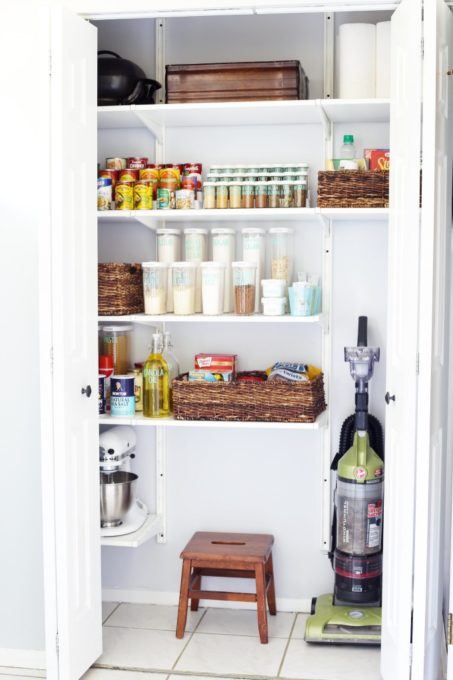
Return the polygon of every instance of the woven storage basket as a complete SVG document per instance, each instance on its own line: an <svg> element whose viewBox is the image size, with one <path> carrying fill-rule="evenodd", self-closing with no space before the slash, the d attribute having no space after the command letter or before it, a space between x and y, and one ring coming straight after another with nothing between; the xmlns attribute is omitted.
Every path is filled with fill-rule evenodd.
<svg viewBox="0 0 453 680"><path fill-rule="evenodd" d="M369 171L341 170L339 171L318 171L318 207L325 208L357 208L388 207L389 195L389 171Z"/></svg>
<svg viewBox="0 0 453 680"><path fill-rule="evenodd" d="M140 263L100 263L98 266L98 312L100 316L144 313L143 281L142 276L142 268Z"/></svg>
<svg viewBox="0 0 453 680"><path fill-rule="evenodd" d="M311 381L300 383L287 383L272 381L261 383L242 382L218 383L188 382L185 373L172 381L174 417L178 420L256 421L312 423L326 408L322 373Z"/></svg>

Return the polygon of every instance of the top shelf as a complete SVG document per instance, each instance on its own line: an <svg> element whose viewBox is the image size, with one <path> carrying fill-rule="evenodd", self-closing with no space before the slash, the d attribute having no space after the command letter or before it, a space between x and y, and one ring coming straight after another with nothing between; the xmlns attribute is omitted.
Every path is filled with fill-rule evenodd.
<svg viewBox="0 0 453 680"><path fill-rule="evenodd" d="M193 127L249 125L291 125L308 124L388 122L390 117L390 100L373 99L369 100L318 100L236 102L142 105L98 107L98 125L100 129L114 129L144 127L149 129L157 138L161 137L163 129L175 127Z"/></svg>

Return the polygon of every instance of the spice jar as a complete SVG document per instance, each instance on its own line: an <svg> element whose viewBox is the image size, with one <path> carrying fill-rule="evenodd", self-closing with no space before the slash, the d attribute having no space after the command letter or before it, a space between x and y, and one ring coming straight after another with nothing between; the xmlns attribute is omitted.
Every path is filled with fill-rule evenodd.
<svg viewBox="0 0 453 680"><path fill-rule="evenodd" d="M260 313L260 282L265 273L265 230L261 228L250 227L242 229L242 255L243 261L255 263L256 267L255 292L255 298L254 309L255 313Z"/></svg>
<svg viewBox="0 0 453 680"><path fill-rule="evenodd" d="M235 231L231 228L215 228L211 230L212 240L212 259L214 262L225 263L225 269L224 301L223 312L231 312L233 308L232 281L232 275L231 264L234 259L235 253Z"/></svg>
<svg viewBox="0 0 453 680"><path fill-rule="evenodd" d="M241 208L254 208L254 182L249 180L245 180L242 184L241 201Z"/></svg>
<svg viewBox="0 0 453 680"><path fill-rule="evenodd" d="M229 185L229 205L230 209L236 209L241 208L241 182L237 181L238 182L231 182Z"/></svg>
<svg viewBox="0 0 453 680"><path fill-rule="evenodd" d="M214 209L216 206L216 190L215 192L216 182L205 182L203 185L203 208L208 209Z"/></svg>
<svg viewBox="0 0 453 680"><path fill-rule="evenodd" d="M293 182L289 181L284 181L280 183L280 208L290 208L294 207L294 199Z"/></svg>
<svg viewBox="0 0 453 680"><path fill-rule="evenodd" d="M268 186L266 181L258 181L254 183L255 193L255 208L268 208Z"/></svg>
<svg viewBox="0 0 453 680"><path fill-rule="evenodd" d="M278 181L267 181L268 201L268 208L279 208L279 201L280 187Z"/></svg>
<svg viewBox="0 0 453 680"><path fill-rule="evenodd" d="M307 181L306 177L302 176L298 176L294 182L293 186L294 198L294 207L301 207L305 208L307 201Z"/></svg>
<svg viewBox="0 0 453 680"><path fill-rule="evenodd" d="M111 325L102 327L102 354L113 356L114 374L126 374L131 364L130 357L130 336L133 327L130 325Z"/></svg>
<svg viewBox="0 0 453 680"><path fill-rule="evenodd" d="M196 263L198 264L207 260L207 236L208 232L206 229L196 228L184 229L184 259L188 262ZM202 312L201 291L201 272L198 266L196 274L195 312Z"/></svg>
<svg viewBox="0 0 453 680"><path fill-rule="evenodd" d="M164 228L157 230L157 257L159 262L164 262L169 264L181 260L181 232L177 229ZM169 265L168 275L166 309L169 313L173 311L173 293L171 268Z"/></svg>
<svg viewBox="0 0 453 680"><path fill-rule="evenodd" d="M234 299L234 312L239 315L250 315L254 313L255 305L256 277L256 268L257 266L255 262L248 262L241 261L232 263Z"/></svg>
<svg viewBox="0 0 453 680"><path fill-rule="evenodd" d="M215 207L218 209L228 209L228 184L225 182L217 182L215 192L216 190L216 203Z"/></svg>
<svg viewBox="0 0 453 680"><path fill-rule="evenodd" d="M293 229L284 227L274 227L269 230L271 257L271 278L276 279L285 279L288 286L292 281L293 245Z"/></svg>

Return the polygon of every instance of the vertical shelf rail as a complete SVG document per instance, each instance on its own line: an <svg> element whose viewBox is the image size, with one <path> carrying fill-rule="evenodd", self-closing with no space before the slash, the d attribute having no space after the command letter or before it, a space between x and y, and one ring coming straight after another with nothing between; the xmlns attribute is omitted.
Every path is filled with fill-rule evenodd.
<svg viewBox="0 0 453 680"><path fill-rule="evenodd" d="M325 393L327 405L327 421L326 426L323 430L322 455L322 506L321 519L322 523L321 536L321 551L329 552L330 547L331 525L331 473L330 469L331 461L331 409L330 398L332 355L332 340L331 336L332 318L332 225L330 220L323 218L323 241L322 246L323 250L322 263L322 297L323 313L326 320L324 326L322 341L322 363L325 381Z"/></svg>
<svg viewBox="0 0 453 680"><path fill-rule="evenodd" d="M156 96L160 104L165 103L166 96L165 81L165 68L166 46L166 22L164 18L157 17L155 21L155 79L162 85L161 89L157 91Z"/></svg>
<svg viewBox="0 0 453 680"><path fill-rule="evenodd" d="M334 66L335 62L334 57L334 22L335 16L333 12L324 13L324 95L323 93L324 99L332 99L334 96Z"/></svg>
<svg viewBox="0 0 453 680"><path fill-rule="evenodd" d="M156 513L161 519L160 529L156 537L157 543L167 543L166 530L166 450L167 446L166 441L166 428L158 425L156 427L156 504Z"/></svg>

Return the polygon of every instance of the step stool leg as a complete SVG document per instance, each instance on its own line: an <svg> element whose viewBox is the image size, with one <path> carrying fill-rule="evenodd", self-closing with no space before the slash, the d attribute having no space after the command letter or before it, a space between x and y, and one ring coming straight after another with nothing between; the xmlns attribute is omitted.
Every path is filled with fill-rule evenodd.
<svg viewBox="0 0 453 680"><path fill-rule="evenodd" d="M184 558L183 562L180 591L176 633L177 638L183 638L187 619L188 601L189 586L191 570L191 561Z"/></svg>
<svg viewBox="0 0 453 680"><path fill-rule="evenodd" d="M270 554L268 560L266 564L266 574L270 575L270 580L267 592L267 598L270 615L276 615L277 612L276 607L276 601L275 586L273 568L272 554Z"/></svg>
<svg viewBox="0 0 453 680"><path fill-rule="evenodd" d="M261 643L265 644L268 643L268 629L266 607L266 598L265 575L265 565L261 563L255 566L256 591L257 599L257 613L259 634Z"/></svg>
<svg viewBox="0 0 453 680"><path fill-rule="evenodd" d="M192 582L192 589L197 590L201 590L201 583L202 577L200 573L200 568L194 568L192 573L195 577ZM199 599L197 598L191 597L191 603L190 607L191 611L198 611L199 603Z"/></svg>

